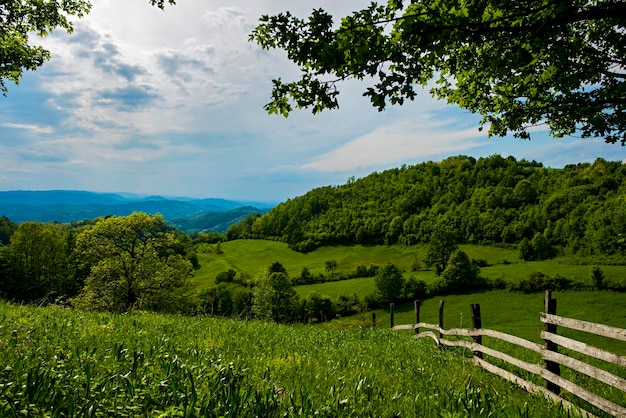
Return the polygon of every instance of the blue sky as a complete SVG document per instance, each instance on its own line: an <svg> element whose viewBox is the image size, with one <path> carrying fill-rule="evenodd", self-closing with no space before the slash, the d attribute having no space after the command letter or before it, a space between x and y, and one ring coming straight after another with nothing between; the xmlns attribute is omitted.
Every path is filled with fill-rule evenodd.
<svg viewBox="0 0 626 418"><path fill-rule="evenodd" d="M288 118L266 114L262 107L269 100L272 78L294 79L298 71L280 51L266 52L246 39L262 14L289 10L303 17L318 6L342 15L367 2L299 1L183 1L162 11L148 5L148 0L94 0L91 14L76 22L73 35L58 31L48 38L35 40L51 50L53 58L35 73L27 73L19 86L9 85L8 97L0 97L0 190L38 190L71 189L105 192L121 192L279 202L303 194L315 187L342 184L350 177L363 177L374 171L462 154L477 157L495 154L539 161L551 167L601 158L626 161L626 147L577 138L551 139L541 129L534 132L531 142L509 138L489 138L477 129L479 117L431 98L426 90L413 102L378 113L361 94L366 86L357 82L343 84L339 110L312 116L309 111L296 111Z"/></svg>

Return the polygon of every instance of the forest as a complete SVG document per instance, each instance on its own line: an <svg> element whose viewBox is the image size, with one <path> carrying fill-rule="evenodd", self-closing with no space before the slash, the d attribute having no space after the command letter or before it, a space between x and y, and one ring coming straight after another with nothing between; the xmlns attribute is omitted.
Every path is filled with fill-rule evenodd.
<svg viewBox="0 0 626 418"><path fill-rule="evenodd" d="M626 166L621 162L598 159L594 162L568 165L561 169L548 168L537 162L495 155L479 159L463 156L450 157L440 162L429 162L377 172L360 179L350 178L345 185L316 188L300 197L285 201L263 216L250 216L242 223L229 227L227 239L252 238L279 240L299 251L309 251L324 245L375 244L406 244L428 243L440 230L452 235L455 242L496 245L520 245L526 248L534 241L542 249L525 253L527 258L546 258L558 253L576 256L592 264L601 260L605 263L624 264L626 252Z"/></svg>

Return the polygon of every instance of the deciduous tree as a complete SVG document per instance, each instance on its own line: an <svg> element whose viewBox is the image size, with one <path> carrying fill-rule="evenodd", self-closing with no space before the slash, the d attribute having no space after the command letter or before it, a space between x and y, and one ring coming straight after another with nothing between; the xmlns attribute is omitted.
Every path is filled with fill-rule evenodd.
<svg viewBox="0 0 626 418"><path fill-rule="evenodd" d="M321 9L314 10L308 18L299 18L288 12L261 16L260 24L249 37L265 49L284 49L289 59L299 66L301 75L298 81L284 82L279 78L273 81L272 99L265 110L287 116L294 108L311 108L314 113L338 107L338 83L348 79L365 79L372 83L364 93L379 110L414 99L420 87L431 86L430 93L435 97L482 115L481 126L488 127L489 134L503 136L510 132L516 137L529 138L528 127L546 122L552 135L558 137L579 132L582 137L601 137L610 143L626 144L626 58L626 2L610 0L587 1L531 0L516 2L501 0L416 0L409 3L401 0L388 0L386 4L374 2L336 22L331 14Z"/></svg>
<svg viewBox="0 0 626 418"><path fill-rule="evenodd" d="M478 283L480 270L470 259L466 253L458 249L452 256L446 269L443 271L442 278L448 290L461 290L474 288Z"/></svg>
<svg viewBox="0 0 626 418"><path fill-rule="evenodd" d="M178 246L174 235L161 216L154 216L136 212L126 217L112 217L98 221L92 228L85 230L78 235L76 241L77 258L82 262L88 274L82 293L73 301L75 306L88 309L122 312L135 308L166 312L176 312L186 309L188 301L189 280L192 270L191 263L181 254L177 253Z"/></svg>
<svg viewBox="0 0 626 418"><path fill-rule="evenodd" d="M32 222L26 222L21 224L12 236L9 243L8 260L10 269L9 288L5 290L11 296L21 300L29 301L43 297L51 292L55 292L59 296L66 294L71 281L68 264L67 234L56 225Z"/></svg>
<svg viewBox="0 0 626 418"><path fill-rule="evenodd" d="M435 266L437 275L441 274L445 269L451 256L458 247L456 243L455 234L440 226L434 230L428 243L426 261L427 266Z"/></svg>
<svg viewBox="0 0 626 418"><path fill-rule="evenodd" d="M284 272L280 271L272 272L270 271L266 274L262 274L257 278L253 292L253 309L255 316L261 319L268 320L272 320L276 322L292 322L296 317L299 296L294 289L290 277ZM274 263L273 265L281 263Z"/></svg>
<svg viewBox="0 0 626 418"><path fill-rule="evenodd" d="M379 301L384 303L393 302L402 298L403 294L405 280L401 269L396 265L392 263L388 263L388 264L380 268L374 279L376 288L376 291Z"/></svg>

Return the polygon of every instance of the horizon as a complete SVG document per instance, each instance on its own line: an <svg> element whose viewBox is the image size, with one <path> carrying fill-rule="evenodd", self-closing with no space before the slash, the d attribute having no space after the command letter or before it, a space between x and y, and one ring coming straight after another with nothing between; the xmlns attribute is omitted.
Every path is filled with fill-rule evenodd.
<svg viewBox="0 0 626 418"><path fill-rule="evenodd" d="M284 1L241 1L237 5L221 0L172 5L163 11L149 5L147 1L95 0L91 13L76 22L73 35L58 31L36 42L51 50L52 59L34 72L26 72L19 86L10 84L7 97L0 98L0 190L82 190L100 193L121 193L278 202L302 195L315 188L343 184L351 177L362 178L376 171L463 155L479 158L496 154L540 162L551 168L603 159L626 162L626 147L604 143L603 139L549 138L545 126L533 128L530 142L509 137L488 139L486 133L478 131L479 116L437 100L424 91L413 101L378 112L362 94L365 87L360 81L346 82L339 97L340 109L313 115L308 111L296 111L288 118L266 114L262 106L270 100L271 78L295 79L299 73L280 51L265 51L247 41L260 16L289 10L299 16L308 16L313 7L322 7L340 17L369 3L364 1L341 4L327 0L296 3Z"/></svg>

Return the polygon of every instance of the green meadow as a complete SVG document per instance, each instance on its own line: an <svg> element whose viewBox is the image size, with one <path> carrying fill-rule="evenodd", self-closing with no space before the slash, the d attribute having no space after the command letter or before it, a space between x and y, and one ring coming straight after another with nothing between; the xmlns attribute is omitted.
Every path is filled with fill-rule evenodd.
<svg viewBox="0 0 626 418"><path fill-rule="evenodd" d="M359 265L368 266L372 264L384 265L390 262L396 264L405 271L405 277L414 277L427 283L433 283L438 279L433 270L426 270L423 261L426 255L426 246L364 246L360 245L323 247L308 253L301 253L291 250L285 243L262 240L236 240L219 244L221 251L217 252L217 245L203 245L198 255L200 267L194 274L194 281L199 289L211 287L218 273L231 269L243 274L247 278L254 278L258 273L266 270L268 266L277 261L283 264L292 277L299 276L302 268L306 267L314 274L331 275L326 271L325 262L333 260L337 261L337 267L334 273L335 277L351 273ZM472 258L485 260L490 266L481 269L481 275L489 279L502 279L509 282L515 282L526 278L532 273L539 270L551 276L558 275L571 279L584 282L589 280L590 272L590 265L574 264L575 260L563 257L542 261L524 261L520 259L517 249L472 245L461 245L460 248ZM354 279L343 282L331 282L295 287L299 294L304 297L312 290L336 299L339 294L348 294L357 293L361 298L374 290L373 279ZM606 280L620 282L626 281L626 266L618 266L600 265ZM417 263L418 270L414 271Z"/></svg>
<svg viewBox="0 0 626 418"><path fill-rule="evenodd" d="M458 353L439 349L430 340L414 340L409 333L394 332L385 327L338 330L325 327L301 325L285 326L254 321L161 315L139 312L120 315L81 312L58 307L38 308L0 303L0 363L0 417L29 416L133 417L140 416L171 417L466 417L573 416L561 406L529 393L483 371Z"/></svg>

